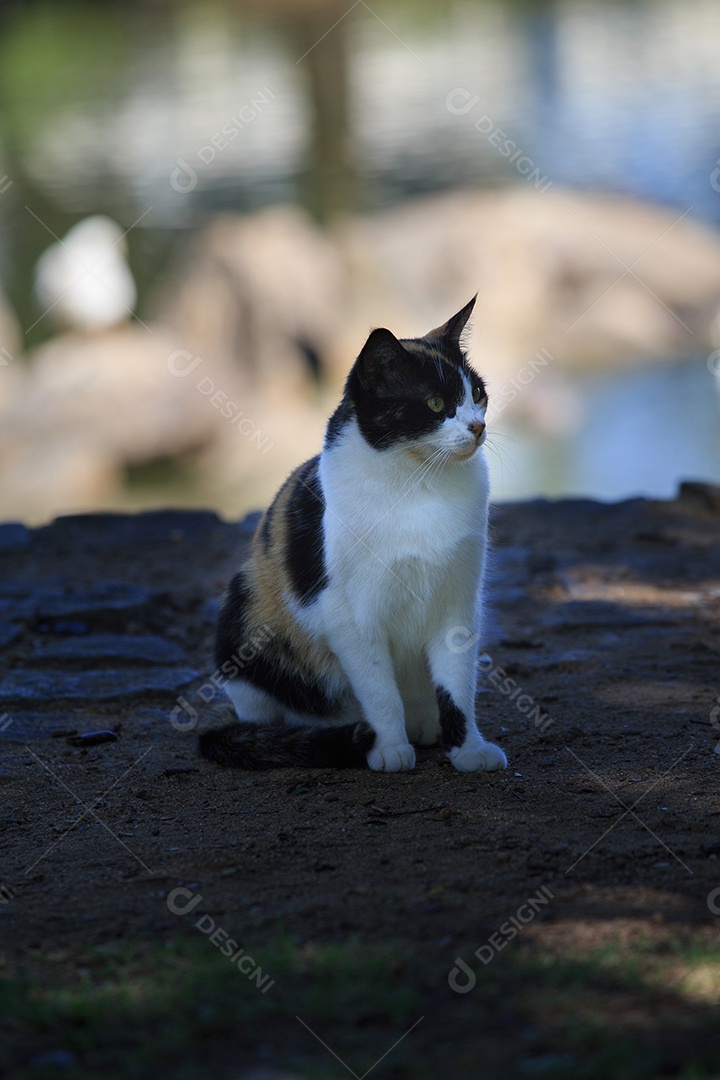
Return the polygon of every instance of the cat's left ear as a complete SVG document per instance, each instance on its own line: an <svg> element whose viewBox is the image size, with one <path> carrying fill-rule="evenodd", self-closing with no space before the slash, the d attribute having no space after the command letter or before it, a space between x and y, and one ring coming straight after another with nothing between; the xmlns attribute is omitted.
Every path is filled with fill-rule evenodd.
<svg viewBox="0 0 720 1080"><path fill-rule="evenodd" d="M477 293L468 304L444 324L436 328L425 336L435 340L443 340L459 349L460 339L473 311L477 298Z"/></svg>
<svg viewBox="0 0 720 1080"><path fill-rule="evenodd" d="M361 352L356 363L358 378L364 390L371 389L380 393L387 385L392 373L408 360L408 355L398 340L388 329L379 328L372 331Z"/></svg>

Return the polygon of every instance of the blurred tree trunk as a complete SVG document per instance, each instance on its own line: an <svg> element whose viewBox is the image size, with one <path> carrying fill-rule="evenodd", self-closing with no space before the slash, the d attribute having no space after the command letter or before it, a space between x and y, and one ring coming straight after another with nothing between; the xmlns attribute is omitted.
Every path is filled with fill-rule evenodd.
<svg viewBox="0 0 720 1080"><path fill-rule="evenodd" d="M311 120L311 137L305 181L305 202L317 219L323 222L356 207L355 182L350 123L349 60L350 37L354 20L352 12L347 14L348 9L333 2L292 18L293 26L292 40L298 51L297 66L307 81Z"/></svg>

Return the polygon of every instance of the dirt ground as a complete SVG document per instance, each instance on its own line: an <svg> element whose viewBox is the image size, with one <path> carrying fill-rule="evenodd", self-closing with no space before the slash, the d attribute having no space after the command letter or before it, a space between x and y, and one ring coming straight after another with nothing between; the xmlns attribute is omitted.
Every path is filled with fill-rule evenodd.
<svg viewBox="0 0 720 1080"><path fill-rule="evenodd" d="M513 1002L456 988L529 952L700 936L717 945L720 927L720 721L711 722L720 691L720 489L691 485L673 502L532 502L495 508L489 593L492 609L477 708L482 731L506 750L510 768L501 774L458 774L437 750L420 750L414 772L394 775L288 769L256 774L223 770L196 757L196 736L203 724L201 693L210 674L216 600L248 543L249 525L220 522L213 514L173 513L67 518L31 533L0 531L0 635L4 674L0 682L2 861L0 920L3 973L39 955L69 956L75 947L202 936L195 923L205 913L252 954L284 936L303 947L350 941L392 945L419 1000L417 1025L370 1016L364 1063L346 1067L334 1058L333 1033L315 1031L298 991L293 1046L325 1056L327 1071L310 1065L302 1076L358 1075L404 1034L403 1045L374 1066L374 1076L455 1076L596 1075L551 1068L557 1044ZM209 1076L254 1076L282 1061L265 1031L222 1036L206 1049ZM680 1075L693 1023L658 1016L643 1036L667 1051L652 1076ZM97 634L162 637L175 659L164 664L107 640L90 665L82 649ZM91 746L73 745L68 735L110 728L117 738ZM18 1043L16 1069L31 1055L27 1039ZM171 911L199 896L191 915ZM273 1029L289 1046L284 1015ZM56 676L79 675L59 692ZM550 1052L549 1072L531 1065ZM109 672L105 683L86 679L89 672Z"/></svg>

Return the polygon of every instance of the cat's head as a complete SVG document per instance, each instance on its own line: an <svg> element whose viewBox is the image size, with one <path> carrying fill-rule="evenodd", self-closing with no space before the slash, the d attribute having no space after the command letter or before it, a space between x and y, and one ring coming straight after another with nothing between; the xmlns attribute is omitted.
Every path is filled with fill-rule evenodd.
<svg viewBox="0 0 720 1080"><path fill-rule="evenodd" d="M416 339L397 339L387 328L372 331L348 377L344 398L352 407L362 435L369 444L380 451L400 447L421 458L469 459L484 441L487 394L482 378L472 369L461 346L461 336L475 304L475 298L443 325Z"/></svg>

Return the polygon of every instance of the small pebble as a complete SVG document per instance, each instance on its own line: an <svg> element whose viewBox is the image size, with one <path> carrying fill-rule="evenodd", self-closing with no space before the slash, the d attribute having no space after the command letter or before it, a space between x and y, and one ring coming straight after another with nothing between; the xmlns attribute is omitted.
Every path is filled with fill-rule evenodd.
<svg viewBox="0 0 720 1080"><path fill-rule="evenodd" d="M108 730L102 730L98 731L85 733L68 737L69 744L74 746L85 747L93 746L116 741L118 737L115 731Z"/></svg>
<svg viewBox="0 0 720 1080"><path fill-rule="evenodd" d="M440 812L440 818L446 820L452 817L452 811L449 807L445 807Z"/></svg>

